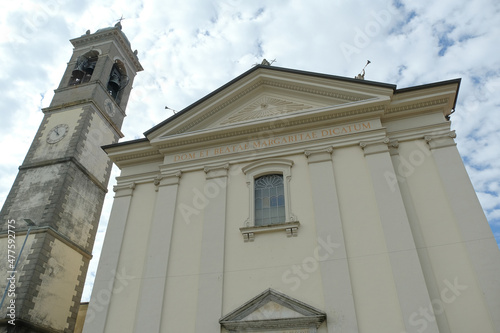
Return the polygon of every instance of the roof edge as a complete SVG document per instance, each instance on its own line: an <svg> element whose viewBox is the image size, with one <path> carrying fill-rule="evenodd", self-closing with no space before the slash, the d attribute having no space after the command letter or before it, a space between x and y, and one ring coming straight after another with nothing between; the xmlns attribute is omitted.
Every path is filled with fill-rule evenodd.
<svg viewBox="0 0 500 333"><path fill-rule="evenodd" d="M108 149L111 149L124 146L140 143L147 142L149 142L150 141L146 138L139 138L141 139L137 139L120 142L101 146L101 150L102 148L108 155Z"/></svg>
<svg viewBox="0 0 500 333"><path fill-rule="evenodd" d="M453 79L442 81L426 84L397 89L394 92L394 94L398 94L405 93L418 90L444 86L444 85L457 84L456 94L455 95L455 99L453 103L453 109L455 109L458 97L461 82L461 78L455 78L457 79Z"/></svg>

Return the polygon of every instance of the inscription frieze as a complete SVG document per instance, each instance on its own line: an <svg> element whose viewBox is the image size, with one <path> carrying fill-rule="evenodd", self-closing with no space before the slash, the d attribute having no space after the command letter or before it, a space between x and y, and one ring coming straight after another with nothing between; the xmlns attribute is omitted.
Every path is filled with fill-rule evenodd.
<svg viewBox="0 0 500 333"><path fill-rule="evenodd" d="M253 151L280 146L284 146L292 144L352 134L366 131L378 128L379 126L377 122L367 121L361 122L306 131L284 135L269 136L268 132L265 139L255 139L237 143L204 149L182 152L166 156L165 163L175 163L200 159L221 156L236 153L240 153Z"/></svg>

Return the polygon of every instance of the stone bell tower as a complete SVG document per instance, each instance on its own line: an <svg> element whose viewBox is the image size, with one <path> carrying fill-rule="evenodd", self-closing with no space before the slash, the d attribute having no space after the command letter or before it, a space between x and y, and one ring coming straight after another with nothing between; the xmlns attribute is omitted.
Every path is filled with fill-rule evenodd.
<svg viewBox="0 0 500 333"><path fill-rule="evenodd" d="M104 28L71 40L74 50L65 72L49 107L43 109L44 117L0 213L0 288L3 296L0 311L0 332L73 332L102 207L110 174L112 163L100 147L117 142L123 135L120 130L135 75L142 67L127 38L121 30L121 24L117 23L114 27Z"/></svg>

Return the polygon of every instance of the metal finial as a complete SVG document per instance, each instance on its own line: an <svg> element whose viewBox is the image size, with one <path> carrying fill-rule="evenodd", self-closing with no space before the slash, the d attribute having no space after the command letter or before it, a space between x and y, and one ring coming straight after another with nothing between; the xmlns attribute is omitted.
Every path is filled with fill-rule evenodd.
<svg viewBox="0 0 500 333"><path fill-rule="evenodd" d="M278 60L274 59L270 61L268 61L268 60L264 58L260 64L260 65L266 66L270 66L275 62ZM258 63L256 63L254 64L252 65L255 66L259 65Z"/></svg>
<svg viewBox="0 0 500 333"><path fill-rule="evenodd" d="M173 111L174 115L175 113L176 115L177 111L173 109L168 107L169 106L165 106L166 111L167 110L169 110Z"/></svg>
<svg viewBox="0 0 500 333"><path fill-rule="evenodd" d="M121 20L122 22L125 18L124 19L123 14L118 20L118 21L115 25L116 28L117 26L120 30L122 29Z"/></svg>

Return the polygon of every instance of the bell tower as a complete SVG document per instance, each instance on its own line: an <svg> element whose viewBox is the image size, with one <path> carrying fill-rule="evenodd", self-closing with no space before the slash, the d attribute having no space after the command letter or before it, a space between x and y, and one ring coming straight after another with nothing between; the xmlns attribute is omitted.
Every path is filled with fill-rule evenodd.
<svg viewBox="0 0 500 333"><path fill-rule="evenodd" d="M0 332L73 332L102 207L106 192L112 164L100 146L116 143L123 135L120 131L135 74L143 68L118 22L114 27L104 28L71 40L74 47L72 56L49 107L43 109L44 117L0 213L0 287L2 298L0 313Z"/></svg>

